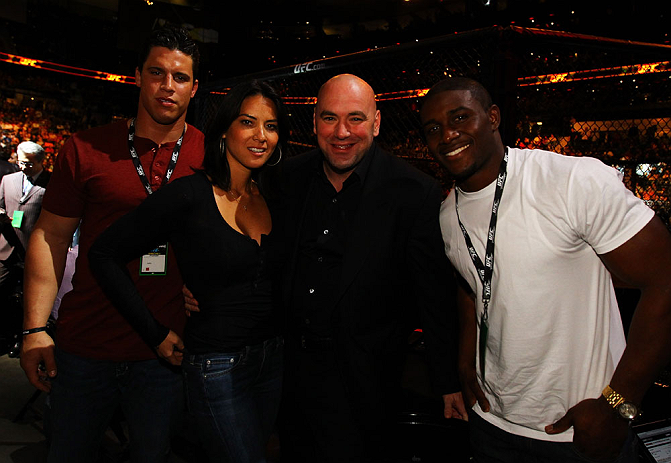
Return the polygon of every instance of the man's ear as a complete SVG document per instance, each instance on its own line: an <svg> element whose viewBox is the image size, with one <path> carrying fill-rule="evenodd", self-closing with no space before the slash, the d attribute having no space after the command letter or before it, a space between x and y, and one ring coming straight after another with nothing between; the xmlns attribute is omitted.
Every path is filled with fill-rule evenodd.
<svg viewBox="0 0 671 463"><path fill-rule="evenodd" d="M137 87L141 87L141 71L136 66L135 73L135 83Z"/></svg>
<svg viewBox="0 0 671 463"><path fill-rule="evenodd" d="M493 104L490 108L488 112L490 123L492 127L492 131L498 130L500 125L501 119L501 113L500 109L497 105Z"/></svg>
<svg viewBox="0 0 671 463"><path fill-rule="evenodd" d="M374 137L378 136L380 127L381 119L381 112L378 110L376 110L374 122L374 129L373 133Z"/></svg>

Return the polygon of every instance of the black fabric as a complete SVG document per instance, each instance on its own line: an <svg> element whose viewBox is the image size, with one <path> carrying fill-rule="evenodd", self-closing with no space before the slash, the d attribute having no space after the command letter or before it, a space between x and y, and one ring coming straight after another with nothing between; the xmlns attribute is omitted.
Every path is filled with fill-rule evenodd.
<svg viewBox="0 0 671 463"><path fill-rule="evenodd" d="M460 390L456 370L456 317L453 273L444 252L438 217L442 196L438 182L374 145L364 158L370 163L362 183L355 210L343 221L345 233L339 275L332 271L322 281L330 280L332 286L328 300L323 300L321 308L328 319L333 341L333 361L329 363L330 373L339 379L353 419L341 418L340 426L359 425L369 455L376 453L372 447L383 440L382 433L400 402L400 377L409 336L414 328L422 327L429 350L437 390L444 394ZM300 288L301 266L305 261L302 234L311 229L312 181L317 182L315 166L321 166L322 155L319 149L287 160L284 173L284 203L277 213L276 231L286 242L281 248L287 251L287 266L283 274L284 289ZM320 407L309 407L301 397L300 389L323 387L321 376L302 366L300 357L287 355L285 359L285 400L282 414L286 432L328 432L324 429L300 430L290 427L301 425L300 414L317 414ZM300 346L302 304L295 304L301 298L286 290L283 298L288 346ZM301 426L318 426L320 420L315 416Z"/></svg>
<svg viewBox="0 0 671 463"><path fill-rule="evenodd" d="M174 252L184 281L199 302L201 312L192 314L187 323L184 338L185 345L190 353L224 352L259 343L277 334L277 321L271 302L273 261L269 252L273 242L272 234L262 237L261 245L230 227L219 213L213 194L211 185L203 173L178 179L156 191L136 209L114 223L97 239L89 254L91 268L106 294L148 343L155 347L166 338L168 327L163 327L154 320L141 299L127 273L126 263L152 249L158 244L169 242L168 252Z"/></svg>
<svg viewBox="0 0 671 463"><path fill-rule="evenodd" d="M305 206L305 213L299 237L296 271L292 293L293 297L292 303L294 319L292 326L299 329L301 333L310 336L329 337L333 335L331 303L336 296L339 288L336 283L342 274L342 263L348 236L352 233L351 226L356 214L361 198L365 176L372 156L367 156L344 183L340 192L336 191L326 176L321 161L314 164L314 178L310 183Z"/></svg>

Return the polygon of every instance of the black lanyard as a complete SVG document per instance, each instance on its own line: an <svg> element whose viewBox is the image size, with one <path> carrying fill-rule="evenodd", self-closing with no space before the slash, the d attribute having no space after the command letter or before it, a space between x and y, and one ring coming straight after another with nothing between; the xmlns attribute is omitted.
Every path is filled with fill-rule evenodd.
<svg viewBox="0 0 671 463"><path fill-rule="evenodd" d="M491 299L491 285L493 273L496 226L500 203L507 175L507 171L508 151L506 146L497 178L493 204L487 239L485 259L483 263L474 247L471 239L459 216L458 195L458 191L455 187L455 205L458 222L466 243L469 254L476 268L479 277L483 285L482 302L483 300L484 308L480 321L479 355L481 376L484 381L485 373L485 356L488 333L488 306Z"/></svg>
<svg viewBox="0 0 671 463"><path fill-rule="evenodd" d="M135 117L130 122L128 134L128 143L130 155L139 177L148 195L152 195L153 191L142 166L138 155L134 147L135 124ZM165 185L169 180L175 168L182 144L183 139L186 129L186 123L182 133L176 143L164 178L161 184L161 186Z"/></svg>

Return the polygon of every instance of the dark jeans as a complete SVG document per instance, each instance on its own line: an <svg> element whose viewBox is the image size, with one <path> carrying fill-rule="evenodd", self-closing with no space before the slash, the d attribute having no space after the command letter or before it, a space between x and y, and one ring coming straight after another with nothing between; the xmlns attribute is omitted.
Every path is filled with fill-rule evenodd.
<svg viewBox="0 0 671 463"><path fill-rule="evenodd" d="M575 448L572 442L553 442L533 439L508 433L491 424L472 411L469 415L469 428L472 450L476 463L606 463L602 461L591 459L580 454ZM633 433L631 429L619 458L608 463L638 463L636 452Z"/></svg>
<svg viewBox="0 0 671 463"><path fill-rule="evenodd" d="M130 461L140 463L168 461L171 430L178 421L183 408L183 397L182 380L179 370L158 359L128 362L101 361L79 357L56 349L57 375L52 381L52 389L49 397L50 409L49 414L51 439L48 463L89 463L97 461L101 440L115 411L120 406L129 427Z"/></svg>
<svg viewBox="0 0 671 463"><path fill-rule="evenodd" d="M204 447L212 462L243 462L256 463L265 462L265 450L276 419L281 395L283 359L283 340L279 336L260 344L246 347L238 352L186 355L182 367L186 378L187 404L197 426Z"/></svg>

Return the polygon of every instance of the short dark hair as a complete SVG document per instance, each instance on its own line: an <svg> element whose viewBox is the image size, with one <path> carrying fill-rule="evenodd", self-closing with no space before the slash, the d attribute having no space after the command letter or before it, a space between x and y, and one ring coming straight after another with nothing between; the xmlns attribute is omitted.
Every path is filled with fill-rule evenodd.
<svg viewBox="0 0 671 463"><path fill-rule="evenodd" d="M452 77L440 81L432 86L428 93L423 97L423 104L437 94L448 91L463 90L469 91L473 97L479 102L485 111L489 110L492 106L493 102L490 94L484 86L475 80L467 77Z"/></svg>
<svg viewBox="0 0 671 463"><path fill-rule="evenodd" d="M200 56L198 46L185 29L169 24L157 29L153 30L140 53L138 63L138 69L141 71L146 60L150 53L152 48L157 47L164 47L173 50L178 50L191 57L193 74L195 79L198 74L199 62Z"/></svg>
<svg viewBox="0 0 671 463"><path fill-rule="evenodd" d="M260 169L254 176L259 177L269 169L278 171L282 161L281 152L287 142L289 133L288 116L281 98L272 86L264 81L252 80L237 85L230 90L224 97L217 111L216 115L205 131L205 152L203 166L205 173L209 175L213 184L227 191L230 187L230 168L226 157L221 148L221 139L234 121L238 118L243 101L250 96L260 95L272 101L276 109L278 129L278 143L275 150L264 167ZM260 178L259 185L263 193L263 182ZM266 164L274 164L279 160L278 165L270 166Z"/></svg>

